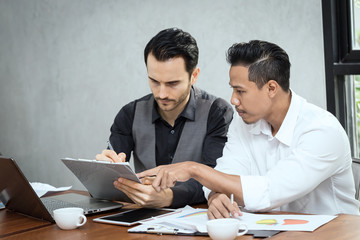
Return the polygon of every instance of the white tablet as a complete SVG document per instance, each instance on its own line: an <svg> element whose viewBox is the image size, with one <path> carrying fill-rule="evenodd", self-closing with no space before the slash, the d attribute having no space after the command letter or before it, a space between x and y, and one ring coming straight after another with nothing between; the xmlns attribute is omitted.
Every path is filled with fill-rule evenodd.
<svg viewBox="0 0 360 240"><path fill-rule="evenodd" d="M152 218L157 217L163 216L172 213L173 213L177 210L172 209L152 208L141 208L137 209L132 209L116 214L101 217L93 219L93 221L97 222L121 225L129 226L140 223Z"/></svg>

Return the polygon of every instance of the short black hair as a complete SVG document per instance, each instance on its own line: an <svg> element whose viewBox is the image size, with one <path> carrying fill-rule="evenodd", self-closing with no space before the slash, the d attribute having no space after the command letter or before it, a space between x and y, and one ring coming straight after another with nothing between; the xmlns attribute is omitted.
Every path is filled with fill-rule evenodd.
<svg viewBox="0 0 360 240"><path fill-rule="evenodd" d="M145 48L144 53L144 58L146 66L147 64L147 57L151 52L158 61L165 61L172 58L177 57L183 57L186 66L186 70L190 76L197 65L199 52L197 44L195 39L188 33L180 29L176 28L169 28L161 31L149 41Z"/></svg>
<svg viewBox="0 0 360 240"><path fill-rule="evenodd" d="M275 80L281 87L284 91L288 91L290 86L289 79L290 81L290 63L289 58L286 52L276 44L264 41L257 40L253 40L246 43L235 43L228 49L227 56L227 60L232 66L241 65L248 68L249 74L249 81L254 81L259 89L263 87L269 80Z"/></svg>

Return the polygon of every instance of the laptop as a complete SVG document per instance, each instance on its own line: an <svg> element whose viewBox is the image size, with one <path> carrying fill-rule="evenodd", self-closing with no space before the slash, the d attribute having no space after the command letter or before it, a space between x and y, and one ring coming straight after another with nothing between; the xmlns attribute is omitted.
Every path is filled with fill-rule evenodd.
<svg viewBox="0 0 360 240"><path fill-rule="evenodd" d="M14 160L10 158L0 156L0 201L4 204L7 209L26 215L51 222L55 222L53 218L53 210L65 207L80 207L84 209L84 214L88 214L122 208L123 204L104 200L97 199L79 194L73 193L63 194L55 196L39 198L22 172Z"/></svg>

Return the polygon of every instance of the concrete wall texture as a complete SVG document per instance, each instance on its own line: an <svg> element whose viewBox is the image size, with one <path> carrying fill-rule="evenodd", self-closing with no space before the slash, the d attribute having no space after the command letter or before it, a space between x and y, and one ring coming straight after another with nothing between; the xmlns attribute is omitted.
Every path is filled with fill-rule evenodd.
<svg viewBox="0 0 360 240"><path fill-rule="evenodd" d="M320 107L326 108L325 78L324 69L321 0L292 1L276 0L259 0L255 1L243 0L184 0L180 1L170 0L60 0L0 0L0 152L15 159L29 180L33 182L37 181L59 186L73 185L74 190L84 188L60 160L61 157L88 158L93 159L105 146L110 133L109 129L116 114L123 105L150 92L143 57L143 49L150 38L164 28L177 27L189 32L196 38L200 51L199 66L201 70L199 79L196 85L229 101L231 95L228 73L229 67L225 59L225 52L233 43L258 39L270 41L278 44L288 52L292 64L291 75L291 88L297 93Z"/></svg>

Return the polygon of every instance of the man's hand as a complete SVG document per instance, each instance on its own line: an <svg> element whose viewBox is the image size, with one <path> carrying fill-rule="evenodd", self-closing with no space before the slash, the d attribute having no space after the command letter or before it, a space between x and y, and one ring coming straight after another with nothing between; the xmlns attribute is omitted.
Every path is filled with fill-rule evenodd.
<svg viewBox="0 0 360 240"><path fill-rule="evenodd" d="M123 153L116 154L116 152L112 150L104 149L101 154L97 154L96 156L96 160L102 161L115 162L113 163L120 162L125 162L126 160L126 155L127 154Z"/></svg>
<svg viewBox="0 0 360 240"><path fill-rule="evenodd" d="M147 178L142 179L143 184L138 183L124 178L119 178L118 181L114 181L114 186L118 189L122 191L132 200L138 205L144 207L166 207L170 206L173 200L173 193L171 189L166 189L159 192L156 191L151 184L153 179Z"/></svg>
<svg viewBox="0 0 360 240"><path fill-rule="evenodd" d="M208 199L208 205L209 205L207 214L209 219L226 218L232 217L229 215L231 214L235 218L242 215L237 203L234 201L232 205L230 200L229 197L224 194L217 193L211 192Z"/></svg>
<svg viewBox="0 0 360 240"><path fill-rule="evenodd" d="M189 161L179 163L167 165L162 165L152 169L144 171L136 175L140 178L147 177L156 175L156 177L152 184L152 186L157 190L155 191L160 192L170 187L173 187L177 181L184 182L192 178L192 172L198 163Z"/></svg>

